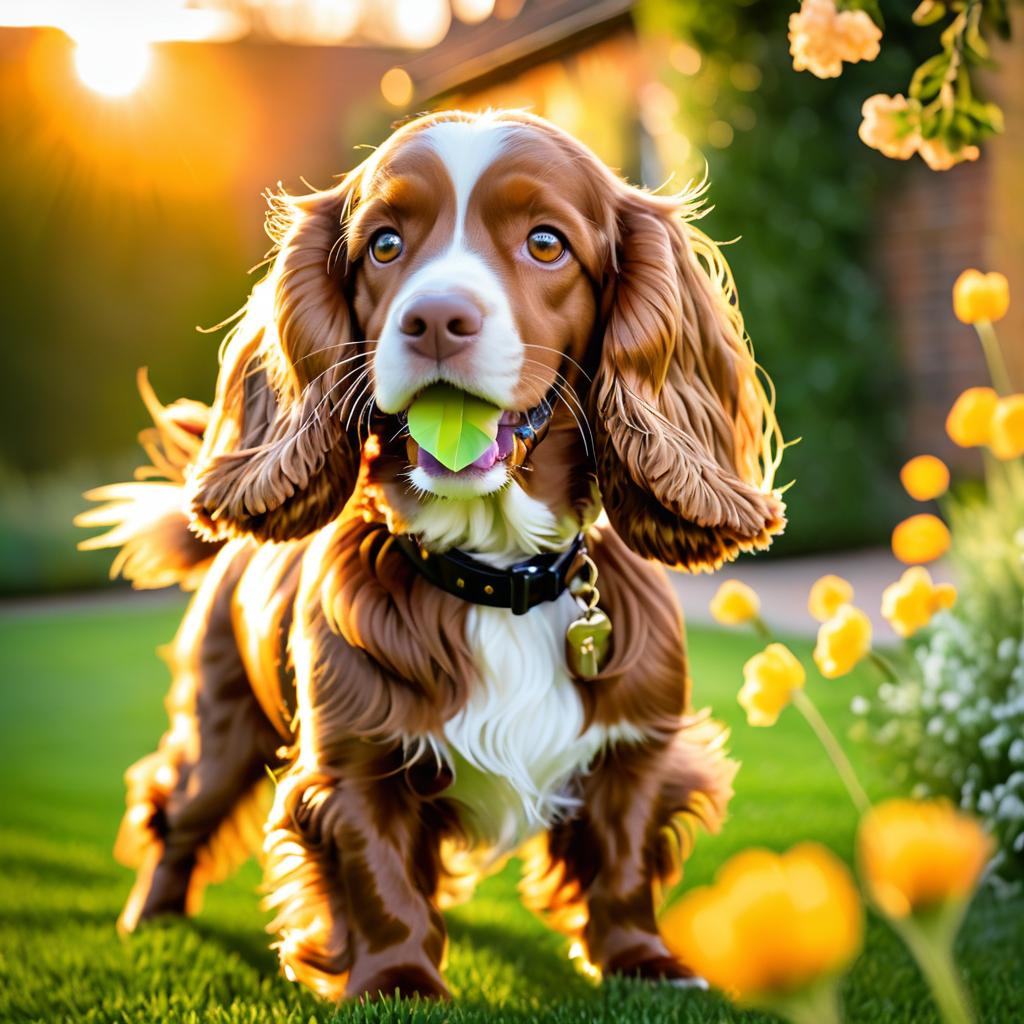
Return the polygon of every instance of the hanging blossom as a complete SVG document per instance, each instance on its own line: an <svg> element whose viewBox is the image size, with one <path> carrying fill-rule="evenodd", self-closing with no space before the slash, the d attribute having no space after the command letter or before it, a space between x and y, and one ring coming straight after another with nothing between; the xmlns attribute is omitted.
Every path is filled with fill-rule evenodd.
<svg viewBox="0 0 1024 1024"><path fill-rule="evenodd" d="M976 145L966 145L954 151L939 137L925 139L921 132L921 105L900 94L893 96L877 94L868 98L862 106L862 122L857 133L865 144L891 159L907 160L917 153L932 170L947 170L962 162L977 160L981 152Z"/></svg>
<svg viewBox="0 0 1024 1024"><path fill-rule="evenodd" d="M789 17L789 40L794 69L800 71L807 70L821 79L838 77L841 73L843 62L852 63L875 60L880 51L881 30L866 12L859 10L838 11L834 0L803 0L800 10Z"/></svg>

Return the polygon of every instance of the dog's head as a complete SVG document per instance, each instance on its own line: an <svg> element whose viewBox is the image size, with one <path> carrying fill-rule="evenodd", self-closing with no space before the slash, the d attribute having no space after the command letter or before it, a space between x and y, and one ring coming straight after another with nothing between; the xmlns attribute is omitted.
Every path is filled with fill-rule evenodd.
<svg viewBox="0 0 1024 1024"><path fill-rule="evenodd" d="M764 547L783 522L782 504L772 489L776 426L743 331L728 269L714 245L686 220L686 201L648 194L624 184L582 145L543 120L519 113L448 113L427 116L406 125L331 191L272 199L270 230L279 247L269 274L257 287L225 349L212 422L192 482L197 521L207 533L249 532L266 539L298 538L338 515L352 492L370 428L410 494L466 502L511 485L535 486L539 477L594 473L611 523L635 551L673 565L709 568L747 548ZM455 473L406 437L404 414L425 389L442 381L501 410L494 442L476 460ZM529 422L550 428L549 439L533 450L515 441Z"/></svg>

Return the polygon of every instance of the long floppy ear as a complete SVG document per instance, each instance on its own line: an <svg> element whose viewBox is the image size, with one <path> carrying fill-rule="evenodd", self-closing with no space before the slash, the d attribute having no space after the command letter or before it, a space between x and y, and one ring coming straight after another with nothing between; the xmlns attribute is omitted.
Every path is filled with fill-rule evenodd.
<svg viewBox="0 0 1024 1024"><path fill-rule="evenodd" d="M599 364L590 393L590 417L595 436L599 481L609 521L636 553L694 571L710 571L745 550L763 548L784 525L784 506L771 484L778 459L778 427L746 338L728 267L715 245L679 214L686 204L619 186L617 270L613 277Z"/></svg>
<svg viewBox="0 0 1024 1024"><path fill-rule="evenodd" d="M348 265L343 223L360 177L356 170L333 189L300 197L272 195L267 229L278 250L267 276L254 288L239 324L225 341L210 425L189 480L194 529L204 537L213 538L249 533L263 540L293 540L317 529L338 515L352 492L359 467L359 444L348 432L350 385L365 367L365 351L355 333L347 295Z"/></svg>

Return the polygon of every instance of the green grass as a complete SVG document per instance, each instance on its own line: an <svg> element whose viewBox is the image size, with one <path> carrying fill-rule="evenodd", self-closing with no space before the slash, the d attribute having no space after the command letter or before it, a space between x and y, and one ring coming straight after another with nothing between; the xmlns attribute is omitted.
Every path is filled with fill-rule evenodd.
<svg viewBox="0 0 1024 1024"><path fill-rule="evenodd" d="M164 668L152 651L174 631L178 608L141 603L131 611L96 610L0 619L0 760L3 782L0 819L0 1021L181 1022L304 1024L313 1021L527 1022L672 1021L714 1024L765 1019L731 1010L719 997L621 982L594 987L568 964L565 943L521 908L515 894L515 865L484 884L472 902L448 915L451 937L448 976L456 1001L447 1007L388 1001L371 1008L329 1006L278 976L255 891L259 876L252 863L235 879L209 892L205 908L196 921L153 925L122 941L113 926L131 879L109 853L122 805L121 773L128 764L151 749L163 725ZM752 843L782 849L806 837L820 839L846 858L851 851L855 819L847 799L802 720L790 709L774 729L750 730L735 702L740 667L757 643L740 635L694 630L690 645L697 704L710 704L733 728L733 751L743 762L730 820L721 836L701 838L687 869L686 885L707 881L727 855ZM1024 990L1019 951L1024 948L1024 902L982 897L976 904L960 937L960 958L985 1024L1020 1021ZM936 1019L917 971L883 924L871 921L867 949L843 989L848 1022L927 1024ZM826 716L842 734L848 725L847 701L865 679L810 684ZM873 794L884 793L885 785L853 751Z"/></svg>

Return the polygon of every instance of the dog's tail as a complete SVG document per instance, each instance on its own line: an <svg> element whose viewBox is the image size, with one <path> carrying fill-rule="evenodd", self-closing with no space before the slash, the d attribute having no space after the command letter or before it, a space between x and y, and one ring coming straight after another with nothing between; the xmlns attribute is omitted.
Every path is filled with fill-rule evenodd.
<svg viewBox="0 0 1024 1024"><path fill-rule="evenodd" d="M210 408L199 402L181 398L166 407L158 400L143 368L137 378L140 393L154 424L140 433L138 438L150 462L135 470L135 480L103 486L84 493L88 500L103 503L76 516L75 526L108 528L106 532L80 542L80 550L118 549L110 569L111 579L121 575L139 589L153 589L177 585L189 591L197 586L223 542L204 542L190 530L185 500L186 471L197 455L210 417Z"/></svg>

